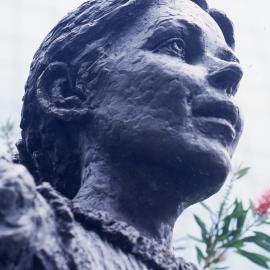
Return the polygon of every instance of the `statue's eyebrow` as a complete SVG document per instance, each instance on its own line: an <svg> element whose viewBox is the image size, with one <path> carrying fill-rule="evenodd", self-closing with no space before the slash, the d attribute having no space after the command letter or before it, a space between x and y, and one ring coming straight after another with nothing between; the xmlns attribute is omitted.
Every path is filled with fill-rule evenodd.
<svg viewBox="0 0 270 270"><path fill-rule="evenodd" d="M182 19L175 20L171 19L165 19L159 22L154 25L155 29L154 33L158 31L163 28L166 30L168 28L171 30L177 31L176 32L185 30L187 32L185 33L192 32L202 33L202 29L195 23L192 23L186 20Z"/></svg>
<svg viewBox="0 0 270 270"><path fill-rule="evenodd" d="M183 26L174 25L176 24L170 20L163 20L163 21L158 23L151 27L153 29L154 29L151 34L147 39L147 43L153 43L160 42L169 38L172 36L183 35L184 30L183 27Z"/></svg>
<svg viewBox="0 0 270 270"><path fill-rule="evenodd" d="M203 55L204 51L204 43L202 37L203 30L195 23L192 23L188 21L182 19L178 20L167 18L153 25L150 29L152 29L151 35L146 39L146 41L141 48L144 49L153 50L155 47L172 38L181 39L185 45L185 61L188 63L194 63Z"/></svg>
<svg viewBox="0 0 270 270"><path fill-rule="evenodd" d="M165 40L173 36L190 39L199 42L200 37L202 36L202 32L201 28L197 25L193 23L191 23L185 20L179 20L165 19L161 21L160 21L152 26L150 29L154 29L150 36L147 38L147 42L145 43L156 43L154 42Z"/></svg>

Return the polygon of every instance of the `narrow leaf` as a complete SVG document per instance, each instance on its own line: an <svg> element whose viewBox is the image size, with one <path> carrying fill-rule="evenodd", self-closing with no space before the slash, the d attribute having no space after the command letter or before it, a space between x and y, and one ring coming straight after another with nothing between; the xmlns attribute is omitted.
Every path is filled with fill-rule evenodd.
<svg viewBox="0 0 270 270"><path fill-rule="evenodd" d="M192 235L188 235L188 237L195 241L202 243L203 243L205 242L201 239Z"/></svg>
<svg viewBox="0 0 270 270"><path fill-rule="evenodd" d="M264 234L263 233L263 237L258 236L258 231L257 234L254 236L247 237L242 239L244 242L249 242L253 243L262 248L266 250L266 251L270 251L270 242L269 242L264 238ZM267 234L266 237L268 237Z"/></svg>
<svg viewBox="0 0 270 270"><path fill-rule="evenodd" d="M214 215L214 213L206 203L202 202L200 203L202 207L206 209L210 214Z"/></svg>
<svg viewBox="0 0 270 270"><path fill-rule="evenodd" d="M255 231L254 233L257 235L255 236L265 240L266 242L270 243L270 236L266 234L261 232Z"/></svg>
<svg viewBox="0 0 270 270"><path fill-rule="evenodd" d="M222 236L226 237L226 236L229 231L229 227L232 220L232 217L230 216L228 216L224 218L223 224L221 237L224 237Z"/></svg>
<svg viewBox="0 0 270 270"><path fill-rule="evenodd" d="M208 234L205 223L196 215L194 215L195 220L196 222L199 226L201 230L202 239L206 242L207 240L207 234Z"/></svg>
<svg viewBox="0 0 270 270"><path fill-rule="evenodd" d="M245 257L254 263L263 267L266 269L269 269L268 264L267 264L270 260L269 258L259 254L255 253L248 252L244 250L239 249L237 252L238 254L243 256Z"/></svg>
<svg viewBox="0 0 270 270"><path fill-rule="evenodd" d="M202 252L199 247L196 246L197 258L197 259L199 263L199 265L204 258L205 258Z"/></svg>
<svg viewBox="0 0 270 270"><path fill-rule="evenodd" d="M234 248L239 249L243 246L245 241L242 239L243 240L229 241L229 242L222 245L222 247L229 248L227 247L231 247Z"/></svg>
<svg viewBox="0 0 270 270"><path fill-rule="evenodd" d="M243 208L242 204L241 204L239 212L241 213L237 213L240 215L237 218L237 230L242 231L243 227L244 226L248 211L245 211Z"/></svg>
<svg viewBox="0 0 270 270"><path fill-rule="evenodd" d="M236 175L236 179L239 179L243 177L249 172L250 168L251 167L245 167L247 168L243 168L236 172L235 177Z"/></svg>

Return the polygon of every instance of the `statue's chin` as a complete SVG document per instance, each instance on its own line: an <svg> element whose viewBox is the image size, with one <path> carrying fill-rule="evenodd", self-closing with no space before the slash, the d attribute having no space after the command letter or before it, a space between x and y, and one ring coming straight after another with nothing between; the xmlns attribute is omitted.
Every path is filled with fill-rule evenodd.
<svg viewBox="0 0 270 270"><path fill-rule="evenodd" d="M223 184L230 170L230 155L224 146L215 140L198 136L194 137L194 132L172 132L156 130L142 130L122 129L122 131L118 130L119 134L115 134L108 142L108 136L106 137L108 150L112 155L134 162L134 166L138 166L140 162L150 166L155 166L163 170L164 175L168 174L166 178L171 179L172 187L175 191L179 190L185 193L180 195L187 201L189 205L207 198L217 192Z"/></svg>
<svg viewBox="0 0 270 270"><path fill-rule="evenodd" d="M189 204L193 204L208 198L218 192L223 185L229 173L230 169L230 160L227 154L221 154L217 152L205 152L197 153L192 162L191 160L186 160L186 169L184 169L184 173L186 177L187 181L185 188L186 195L185 199Z"/></svg>

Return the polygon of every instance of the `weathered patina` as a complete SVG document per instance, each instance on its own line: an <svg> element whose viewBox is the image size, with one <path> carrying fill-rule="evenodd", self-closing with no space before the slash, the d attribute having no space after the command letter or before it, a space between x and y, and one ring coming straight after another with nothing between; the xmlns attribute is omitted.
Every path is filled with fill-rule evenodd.
<svg viewBox="0 0 270 270"><path fill-rule="evenodd" d="M0 166L0 259L0 269L11 270L34 269L59 270L170 269L197 269L194 265L175 258L170 250L173 227L181 212L190 205L205 199L220 189L230 169L230 159L238 142L242 127L238 109L230 98L235 95L242 73L238 60L234 54L233 26L225 14L207 7L206 1L174 0L99 0L87 2L61 20L47 36L34 56L25 92L21 124L22 138L18 145L20 166L2 160Z"/></svg>

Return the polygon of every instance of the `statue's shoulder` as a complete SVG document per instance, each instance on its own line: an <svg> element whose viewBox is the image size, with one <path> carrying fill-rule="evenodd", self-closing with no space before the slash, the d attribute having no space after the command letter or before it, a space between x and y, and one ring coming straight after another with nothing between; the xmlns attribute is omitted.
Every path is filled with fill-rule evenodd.
<svg viewBox="0 0 270 270"><path fill-rule="evenodd" d="M98 270L117 269L120 264L126 269L133 270L138 269L142 270L147 268L142 267L141 263L118 248L106 241L104 233L98 229L98 219L91 219L86 214L87 222L84 221L70 200L65 197L55 190L50 184L45 182L40 185L36 185L33 178L26 168L22 165L16 164L5 158L0 158L0 257L6 259L0 261L0 270L32 270L36 269L49 270L72 270L80 269L90 270L94 269ZM139 266L134 268L135 265Z"/></svg>
<svg viewBox="0 0 270 270"><path fill-rule="evenodd" d="M24 166L22 165L12 163L11 161L4 157L0 157L0 211L2 215L3 219L8 218L12 215L13 217L26 212L31 208L32 203L35 199L36 194L35 185L33 178Z"/></svg>
<svg viewBox="0 0 270 270"><path fill-rule="evenodd" d="M15 164L4 158L0 158L0 253L0 257L5 259L0 260L0 269L11 270L32 270L36 269L49 270L92 269L92 264L83 247L81 234L78 223L74 219L68 200L47 183L36 186L34 179L28 171L23 165Z"/></svg>

